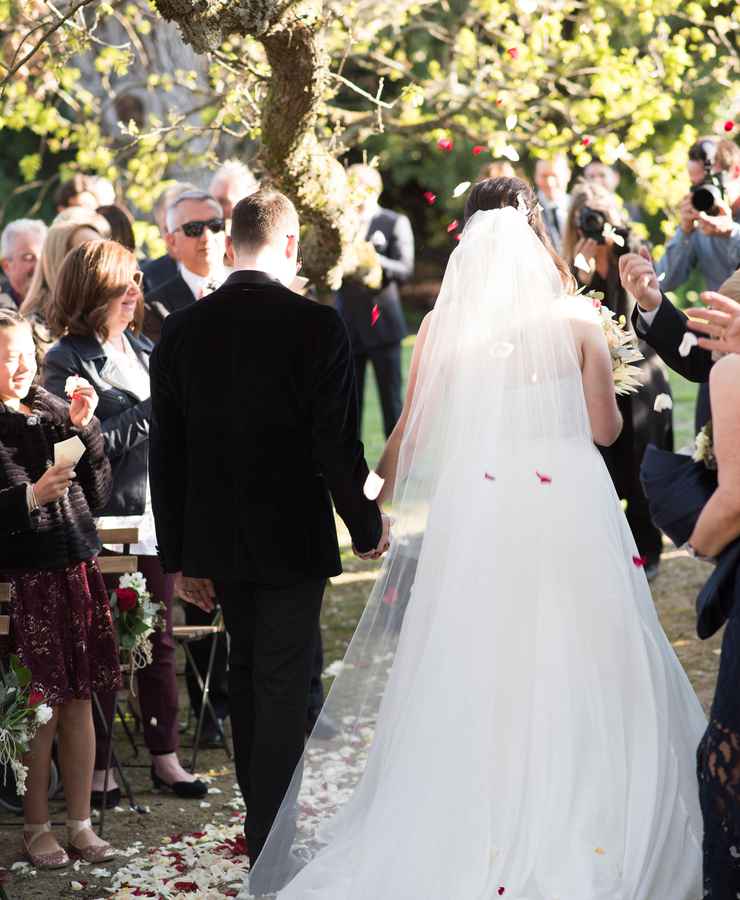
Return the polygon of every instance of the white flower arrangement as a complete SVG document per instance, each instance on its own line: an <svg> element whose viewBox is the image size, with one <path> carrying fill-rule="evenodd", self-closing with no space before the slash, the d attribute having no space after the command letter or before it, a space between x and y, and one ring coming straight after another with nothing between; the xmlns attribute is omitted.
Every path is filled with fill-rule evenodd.
<svg viewBox="0 0 740 900"><path fill-rule="evenodd" d="M12 771L15 778L17 795L25 795L26 785L27 769L22 762L22 757L29 749L30 744L39 728L48 722L53 716L53 710L43 700L43 696L39 691L31 689L31 672L21 664L18 658L13 656L10 661L10 668L8 672L0 675L0 765L6 778L8 767Z"/></svg>

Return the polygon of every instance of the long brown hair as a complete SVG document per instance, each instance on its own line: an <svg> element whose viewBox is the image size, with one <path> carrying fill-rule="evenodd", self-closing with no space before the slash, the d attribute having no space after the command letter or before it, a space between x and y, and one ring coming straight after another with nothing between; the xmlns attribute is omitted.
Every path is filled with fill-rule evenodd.
<svg viewBox="0 0 740 900"><path fill-rule="evenodd" d="M615 194L602 185L586 180L578 180L571 191L571 198L563 236L563 256L571 267L574 263L576 245L580 239L578 224L581 211L586 206L602 213L613 227L624 227L628 225L628 219Z"/></svg>
<svg viewBox="0 0 740 900"><path fill-rule="evenodd" d="M467 196L463 217L465 223L476 211L498 209L508 206L518 209L520 196L526 205L529 224L552 258L566 289L576 289L575 281L567 264L555 251L547 234L535 194L527 182L517 177L499 177L483 179L473 186Z"/></svg>
<svg viewBox="0 0 740 900"><path fill-rule="evenodd" d="M111 301L123 294L133 279L138 267L135 255L117 242L109 240L91 240L70 251L64 259L47 315L47 322L55 338L65 334L97 337L107 340L108 334L106 322ZM132 329L134 333L139 334L143 321L143 297L140 293Z"/></svg>

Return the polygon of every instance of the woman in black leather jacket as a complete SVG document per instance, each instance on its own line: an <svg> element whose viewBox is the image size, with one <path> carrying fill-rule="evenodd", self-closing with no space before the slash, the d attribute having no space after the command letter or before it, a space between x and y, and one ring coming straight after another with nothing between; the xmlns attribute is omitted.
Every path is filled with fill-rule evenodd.
<svg viewBox="0 0 740 900"><path fill-rule="evenodd" d="M153 663L137 673L145 742L152 757L152 776L155 786L169 788L182 797L200 798L207 793L207 786L184 770L178 761L178 709L172 617L173 579L163 573L156 552L156 540L149 492L147 459L151 406L148 371L152 342L139 334L143 313L141 278L134 255L115 241L89 241L66 257L48 314L48 322L55 336L61 336L45 356L43 380L45 388L63 398L69 377L80 376L93 385L100 398L97 413L113 475L112 497L102 514L110 526L139 525L139 543L132 548L152 595L166 606L166 627L153 633ZM92 802L101 804L105 764L103 735L99 730ZM116 805L121 793L115 784L109 792L109 805ZM100 697L104 710L112 713L114 696Z"/></svg>

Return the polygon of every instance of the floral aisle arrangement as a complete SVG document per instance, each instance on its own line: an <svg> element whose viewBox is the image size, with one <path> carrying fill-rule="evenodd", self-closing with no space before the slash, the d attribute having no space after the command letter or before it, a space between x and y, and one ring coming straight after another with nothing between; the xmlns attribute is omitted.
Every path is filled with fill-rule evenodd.
<svg viewBox="0 0 740 900"><path fill-rule="evenodd" d="M162 627L164 607L161 603L154 601L147 589L145 577L139 572L120 575L119 586L111 593L110 604L118 635L119 647L129 668L132 681L135 671L152 663L152 647L150 638L154 631Z"/></svg>
<svg viewBox="0 0 740 900"><path fill-rule="evenodd" d="M32 676L30 670L23 666L17 657L11 656L10 667L6 672L0 671L0 765L5 780L8 768L14 773L18 795L24 795L27 769L21 761L38 729L52 718L53 711L44 701L43 693L31 688Z"/></svg>
<svg viewBox="0 0 740 900"><path fill-rule="evenodd" d="M591 302L599 317L599 322L606 338L610 352L612 364L612 371L616 393L622 397L638 391L642 385L639 368L633 364L644 358L638 347L637 337L627 330L625 316L618 317L603 302L604 294L600 292L584 293L585 298Z"/></svg>

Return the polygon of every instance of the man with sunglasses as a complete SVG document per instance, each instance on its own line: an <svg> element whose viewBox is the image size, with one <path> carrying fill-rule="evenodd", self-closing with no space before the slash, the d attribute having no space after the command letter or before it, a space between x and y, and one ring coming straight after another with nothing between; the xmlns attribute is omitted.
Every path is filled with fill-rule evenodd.
<svg viewBox="0 0 740 900"><path fill-rule="evenodd" d="M173 278L151 291L145 298L146 313L144 327L145 334L155 343L159 338L163 321L170 313L188 306L219 287L225 278L224 266L225 244L225 223L221 206L212 195L201 191L188 191L178 196L167 210L165 239L171 256L178 261L178 272Z"/></svg>

